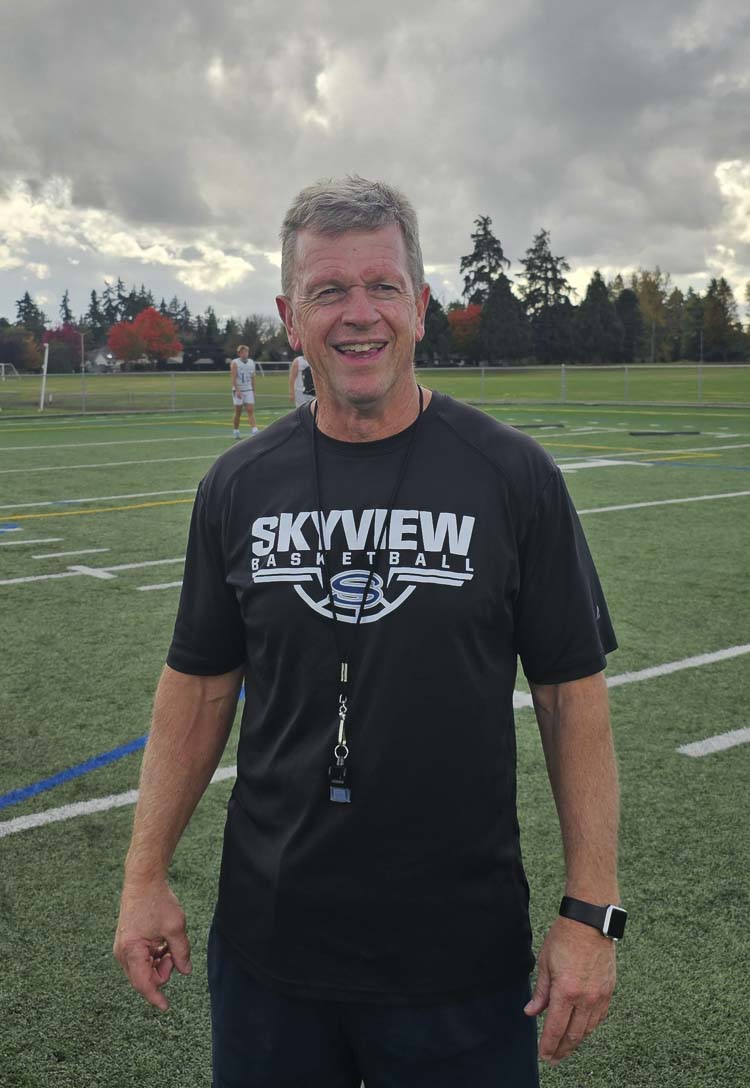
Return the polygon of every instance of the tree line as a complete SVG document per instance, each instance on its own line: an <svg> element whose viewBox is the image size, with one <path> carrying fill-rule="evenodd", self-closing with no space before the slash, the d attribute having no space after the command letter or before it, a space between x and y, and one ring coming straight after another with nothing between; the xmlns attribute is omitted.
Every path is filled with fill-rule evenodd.
<svg viewBox="0 0 750 1088"><path fill-rule="evenodd" d="M493 230L490 216L479 216L474 222L471 252L461 258L462 297L445 305L432 296L426 313L425 336L417 348L417 362L428 365L457 363L505 365L578 363L599 364L692 361L745 361L750 359L750 325L744 328L731 286L724 277L712 278L702 294L690 288L684 294L661 269L636 271L627 280L620 274L608 282L595 270L580 302L566 275L571 270L567 259L552 252L550 231L541 229L519 263L522 271L510 277L511 264ZM187 362L203 353L217 361L234 354L238 343L247 343L254 358L266 361L283 361L289 354L284 328L276 318L260 314L220 320L210 305L202 314L192 314L186 303L176 297L156 305L153 293L144 286L127 288L120 278L115 284L105 281L103 291L91 290L87 312L75 318L66 288L59 306L59 322L53 325L27 292L17 301L15 324L0 317L0 360L27 370L41 367L42 344L50 343L50 370L67 371L80 368L82 352L95 348L110 348L116 357L132 361L146 356L157 366L182 351ZM750 281L745 288L746 317L750 317Z"/></svg>

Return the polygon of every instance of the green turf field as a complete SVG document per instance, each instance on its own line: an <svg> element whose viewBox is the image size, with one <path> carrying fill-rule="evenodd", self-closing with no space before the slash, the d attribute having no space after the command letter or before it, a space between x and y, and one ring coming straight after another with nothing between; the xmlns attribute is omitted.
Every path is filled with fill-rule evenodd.
<svg viewBox="0 0 750 1088"><path fill-rule="evenodd" d="M143 736L148 726L150 701L171 633L192 494L200 477L231 441L230 415L171 413L158 416L0 418L0 596L3 621L0 729L0 1087L7 1088L196 1087L210 1084L207 995L203 960L230 780L211 785L185 836L173 866L173 886L186 908L194 947L194 975L170 983L171 1011L160 1016L130 992L110 954L122 863L132 817L131 803L79 815L67 806L120 796L137 787L138 752L11 805L8 795ZM535 435L563 465L607 593L621 647L610 659L611 700L623 791L622 898L631 913L627 937L618 950L620 981L609 1020L580 1053L556 1070L542 1070L543 1086L642 1088L747 1088L750 1053L747 1013L746 924L748 910L750 745L740 744L696 758L678 752L681 745L748 728L750 610L747 606L747 543L750 538L750 409L532 405L496 406L493 413ZM532 711L518 710L520 812L536 942L554 916L562 887L559 836ZM33 827L34 817L58 809L65 818ZM223 763L233 765L235 735ZM261 426L276 413L262 409Z"/></svg>
<svg viewBox="0 0 750 1088"><path fill-rule="evenodd" d="M686 364L665 366L568 367L428 369L419 372L426 385L466 400L482 404L528 401L542 403L653 403L750 405L750 365L709 365ZM229 394L228 372L154 373L49 375L45 388L44 411L47 415L78 413L87 414L122 412L226 412ZM39 376L25 376L0 382L0 418L38 413L42 383ZM259 407L275 412L288 406L288 374L270 370L257 378L256 393Z"/></svg>

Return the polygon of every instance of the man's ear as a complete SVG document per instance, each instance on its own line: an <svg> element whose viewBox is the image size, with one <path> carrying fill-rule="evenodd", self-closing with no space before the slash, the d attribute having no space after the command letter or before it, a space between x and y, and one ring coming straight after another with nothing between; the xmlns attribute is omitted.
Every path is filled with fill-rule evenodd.
<svg viewBox="0 0 750 1088"><path fill-rule="evenodd" d="M297 333L295 326L293 307L290 299L284 295L276 296L276 303L279 315L285 327L289 344L293 351L300 352L302 348L301 341Z"/></svg>
<svg viewBox="0 0 750 1088"><path fill-rule="evenodd" d="M430 295L430 288L428 284L424 284L416 299L417 318L415 338L417 342L423 338L425 333L425 317Z"/></svg>

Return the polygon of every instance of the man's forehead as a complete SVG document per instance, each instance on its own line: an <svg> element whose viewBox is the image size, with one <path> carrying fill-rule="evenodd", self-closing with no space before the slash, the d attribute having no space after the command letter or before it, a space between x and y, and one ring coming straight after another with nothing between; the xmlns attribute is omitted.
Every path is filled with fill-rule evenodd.
<svg viewBox="0 0 750 1088"><path fill-rule="evenodd" d="M403 266L403 270L407 271L407 254L402 232L398 224L389 224L375 230L352 230L336 234L325 234L305 229L298 233L296 243L296 261L298 273L303 278L327 266L347 265L353 262L373 266L385 264Z"/></svg>

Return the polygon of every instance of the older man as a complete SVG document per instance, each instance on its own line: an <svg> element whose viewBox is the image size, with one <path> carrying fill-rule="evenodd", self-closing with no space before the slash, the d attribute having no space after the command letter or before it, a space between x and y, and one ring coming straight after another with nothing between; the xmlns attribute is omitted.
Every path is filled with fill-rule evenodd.
<svg viewBox="0 0 750 1088"><path fill-rule="evenodd" d="M282 228L282 294L276 299L293 351L303 352L313 371L318 399L267 428L258 439L224 454L203 480L194 507L181 603L146 750L115 951L135 988L160 1009L171 969L190 970L183 914L166 881L169 859L226 746L243 673L247 692L239 745L237 781L229 804L217 908L208 947L216 1086L342 1088L453 1088L537 1085L535 1016L547 1009L539 1053L555 1065L603 1020L615 982L614 944L624 924L615 875L618 793L602 668L615 643L599 581L560 472L535 441L415 382L413 358L428 300L414 209L389 185L350 178L308 187L294 201ZM535 994L530 997L531 939L516 812L513 692L518 656L529 679L562 831L567 873L564 902L542 945Z"/></svg>

